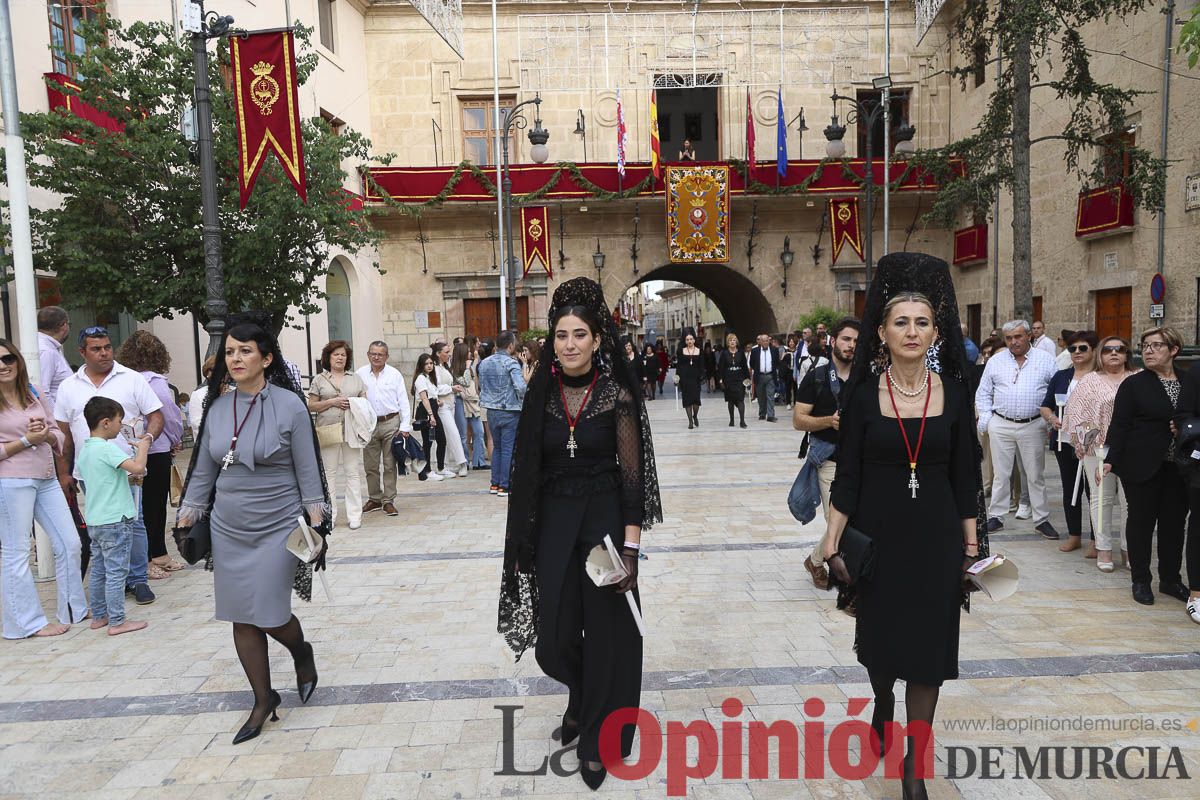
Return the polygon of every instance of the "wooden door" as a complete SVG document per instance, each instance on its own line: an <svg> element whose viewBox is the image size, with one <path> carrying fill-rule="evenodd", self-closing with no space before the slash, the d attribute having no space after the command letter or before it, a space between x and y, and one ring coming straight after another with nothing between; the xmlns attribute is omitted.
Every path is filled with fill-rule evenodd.
<svg viewBox="0 0 1200 800"><path fill-rule="evenodd" d="M854 295L854 317L861 321L865 312L866 294L866 290L855 290Z"/></svg>
<svg viewBox="0 0 1200 800"><path fill-rule="evenodd" d="M1033 307L1033 311L1031 323L1037 321L1042 321L1045 325L1045 320L1043 316L1043 296L1034 296L1032 299Z"/></svg>
<svg viewBox="0 0 1200 800"><path fill-rule="evenodd" d="M463 303L465 332L465 336L474 336L480 339L494 339L500 330L499 301L494 299L465 299Z"/></svg>
<svg viewBox="0 0 1200 800"><path fill-rule="evenodd" d="M969 337L977 344L981 342L981 325L982 309L981 304L969 304L967 307L967 324Z"/></svg>
<svg viewBox="0 0 1200 800"><path fill-rule="evenodd" d="M1100 337L1111 336L1120 336L1129 341L1132 337L1132 286L1112 289L1095 292L1095 325L1097 333Z"/></svg>

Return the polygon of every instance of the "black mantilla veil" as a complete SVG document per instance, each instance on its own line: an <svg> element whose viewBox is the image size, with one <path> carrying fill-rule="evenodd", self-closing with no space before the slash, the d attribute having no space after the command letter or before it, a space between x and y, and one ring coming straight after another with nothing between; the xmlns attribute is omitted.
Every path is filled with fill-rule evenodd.
<svg viewBox="0 0 1200 800"><path fill-rule="evenodd" d="M252 326L266 334L266 339L270 344L272 362L264 371L265 380L270 384L292 392L306 402L303 392L287 368L278 343L278 339L272 332L271 317L264 312L248 311L231 315L226 318L225 334L215 362L213 371L206 385L206 393L203 403L204 412L196 435L181 497L185 496L195 469L208 418L208 411L211 405L231 383L223 354L230 331L239 327ZM312 432L319 473L321 477L323 500L323 522L316 529L327 538L331 531L330 527L332 504L319 446L314 427ZM299 596L306 601L311 601L312 566L302 563L298 568L294 584L294 588ZM211 553L205 567L212 570Z"/></svg>
<svg viewBox="0 0 1200 800"><path fill-rule="evenodd" d="M581 276L561 284L554 293L549 311L550 332L543 347L538 365L528 384L518 425L510 475L510 490L497 630L502 634L518 660L536 642L539 608L535 569L542 481L542 445L546 411L555 361L554 344L554 326L562 312L573 307L583 307L602 325L601 346L594 360L594 367L627 391L637 411L643 491L643 530L662 520L661 501L649 421L639 382L631 365L623 356L623 345L599 283Z"/></svg>
<svg viewBox="0 0 1200 800"><path fill-rule="evenodd" d="M939 337L930 351L928 362L931 369L940 375L952 377L967 387L968 419L974 419L973 396L969 390L971 365L966 355L955 291L947 263L936 257L920 253L892 253L880 259L868 290L856 353L848 383L840 398L841 408L848 408L853 394L868 378L883 373L890 360L877 329L883 324L883 308L895 296L910 292L922 294L932 302ZM990 555L981 472L982 449L977 436L973 436L976 454L977 518L976 524L980 557ZM964 608L969 609L969 595L964 593Z"/></svg>

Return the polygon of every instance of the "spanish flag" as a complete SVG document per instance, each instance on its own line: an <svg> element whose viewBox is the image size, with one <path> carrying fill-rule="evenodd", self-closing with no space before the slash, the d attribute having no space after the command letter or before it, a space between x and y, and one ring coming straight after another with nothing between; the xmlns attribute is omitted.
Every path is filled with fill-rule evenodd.
<svg viewBox="0 0 1200 800"><path fill-rule="evenodd" d="M656 90L652 90L650 102L651 160L652 172L656 180L662 179L661 153L661 146L659 134L658 117L656 94Z"/></svg>

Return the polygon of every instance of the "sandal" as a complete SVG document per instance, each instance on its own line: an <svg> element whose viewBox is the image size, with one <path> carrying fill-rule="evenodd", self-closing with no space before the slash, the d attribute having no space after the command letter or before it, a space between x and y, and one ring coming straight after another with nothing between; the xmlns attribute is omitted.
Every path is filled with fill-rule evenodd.
<svg viewBox="0 0 1200 800"><path fill-rule="evenodd" d="M151 563L157 566L167 572L174 572L184 569L184 565L175 561L168 556L165 556L165 561L152 560Z"/></svg>
<svg viewBox="0 0 1200 800"><path fill-rule="evenodd" d="M151 580L162 580L169 577L170 573L154 563L152 561L148 566L148 578Z"/></svg>

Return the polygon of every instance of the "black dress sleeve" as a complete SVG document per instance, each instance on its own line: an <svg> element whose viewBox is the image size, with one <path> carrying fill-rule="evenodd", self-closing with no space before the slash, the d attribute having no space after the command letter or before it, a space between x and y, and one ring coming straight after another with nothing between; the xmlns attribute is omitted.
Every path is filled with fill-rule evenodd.
<svg viewBox="0 0 1200 800"><path fill-rule="evenodd" d="M946 410L953 414L951 430L950 479L958 515L962 519L974 519L978 512L979 487L976 483L977 470L976 451L977 444L975 423L965 393L965 388L960 384L942 379Z"/></svg>
<svg viewBox="0 0 1200 800"><path fill-rule="evenodd" d="M1111 465L1119 475L1121 468L1121 462L1126 450L1129 436L1135 414L1135 385L1138 381L1132 376L1120 384L1115 396L1112 417L1105 438L1105 445L1109 448L1105 463Z"/></svg>
<svg viewBox="0 0 1200 800"><path fill-rule="evenodd" d="M874 400L878 390L876 381L866 381L858 387L848 407L843 414L839 427L840 433L836 472L830 495L831 504L848 516L854 516L860 492L865 431L867 426L869 402Z"/></svg>
<svg viewBox="0 0 1200 800"><path fill-rule="evenodd" d="M1188 373L1181 376L1181 394L1175 418L1176 425L1181 426L1188 418L1200 416L1200 360L1191 367Z"/></svg>
<svg viewBox="0 0 1200 800"><path fill-rule="evenodd" d="M620 388L615 406L616 424L616 444L621 476L620 496L623 524L641 526L643 522L644 496L641 444L638 411L632 395L626 388Z"/></svg>

